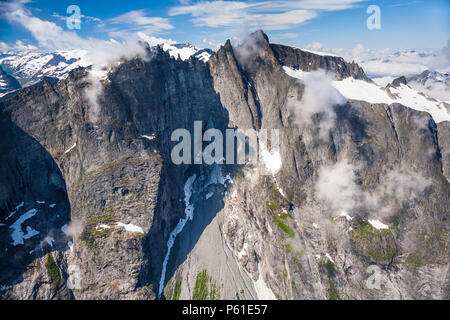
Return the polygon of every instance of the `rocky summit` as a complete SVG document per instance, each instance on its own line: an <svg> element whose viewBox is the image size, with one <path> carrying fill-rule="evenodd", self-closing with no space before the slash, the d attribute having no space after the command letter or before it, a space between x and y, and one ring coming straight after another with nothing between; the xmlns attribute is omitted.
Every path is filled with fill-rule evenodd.
<svg viewBox="0 0 450 320"><path fill-rule="evenodd" d="M400 299L449 299L450 128L448 104L413 92L404 80L382 89L370 80L360 66L335 56L324 55L273 43L259 30L238 45L228 41L217 51L182 60L159 47L144 47L145 55L120 60L93 80L93 67L74 68L65 79L43 78L38 83L7 94L0 99L0 299ZM239 164L173 163L173 131L183 128L194 137L195 123L201 122L200 134L212 128L226 136L226 129L253 130L279 133L278 151L267 145L260 148L260 162ZM14 90L20 87L17 81L9 80Z"/></svg>

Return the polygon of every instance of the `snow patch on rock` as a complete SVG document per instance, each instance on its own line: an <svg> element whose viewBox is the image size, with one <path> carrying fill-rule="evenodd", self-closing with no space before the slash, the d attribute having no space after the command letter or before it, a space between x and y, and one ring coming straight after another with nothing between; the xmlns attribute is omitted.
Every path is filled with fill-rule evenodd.
<svg viewBox="0 0 450 320"><path fill-rule="evenodd" d="M69 153L72 149L76 147L77 144L75 142L71 147L64 152L64 154L65 154Z"/></svg>
<svg viewBox="0 0 450 320"><path fill-rule="evenodd" d="M349 77L339 81L336 80L331 83L345 98L353 100L365 101L373 104L378 103L391 104L398 103L415 110L429 113L433 118L436 123L446 121L450 121L450 114L443 102L426 96L407 85L401 84L397 87L390 86L385 88L373 83ZM299 70L295 70L284 65L283 70L290 76L301 80L309 73Z"/></svg>
<svg viewBox="0 0 450 320"><path fill-rule="evenodd" d="M368 220L369 223L375 228L379 230L382 229L389 229L389 226L383 223L378 220Z"/></svg>
<svg viewBox="0 0 450 320"><path fill-rule="evenodd" d="M30 239L30 238L35 236L36 235L40 233L29 226L26 227L27 234L22 231L22 224L27 220L33 217L39 211L35 209L31 209L24 214L15 221L10 227L13 231L11 235L13 241L12 245L16 246L19 244L24 244L24 240Z"/></svg>
<svg viewBox="0 0 450 320"><path fill-rule="evenodd" d="M167 251L163 263L160 281L159 287L158 296L161 297L163 292L166 272L167 265L170 255L171 250L174 244L175 240L177 236L183 229L187 221L193 219L194 205L190 203L190 199L192 195L193 191L193 184L197 177L196 173L194 175L188 178L185 184L184 189L185 196L184 200L185 204L185 217L181 219L177 225L172 231L169 236L167 243Z"/></svg>
<svg viewBox="0 0 450 320"><path fill-rule="evenodd" d="M122 227L127 231L129 232L138 233L144 233L143 229L141 227L134 225L130 223L131 224L125 224L121 222L119 222L118 221L117 226ZM108 228L110 227L108 226L104 225Z"/></svg>
<svg viewBox="0 0 450 320"><path fill-rule="evenodd" d="M257 281L253 281L255 290L259 300L276 300L276 297L272 290L269 288L263 279L262 273L259 269L259 277ZM258 266L260 270L259 265Z"/></svg>

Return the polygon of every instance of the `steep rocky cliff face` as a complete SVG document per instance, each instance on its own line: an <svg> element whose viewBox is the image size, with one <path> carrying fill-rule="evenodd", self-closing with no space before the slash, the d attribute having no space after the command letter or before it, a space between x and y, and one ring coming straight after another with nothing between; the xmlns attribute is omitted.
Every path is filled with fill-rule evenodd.
<svg viewBox="0 0 450 320"><path fill-rule="evenodd" d="M276 44L269 44L272 50L277 59L283 66L287 66L298 70L309 71L320 69L322 69L335 74L339 80L349 77L353 77L355 79L360 79L368 81L371 81L365 74L362 68L358 66L355 62L350 63L346 62L343 58L334 56L319 55L309 52L287 46Z"/></svg>
<svg viewBox="0 0 450 320"><path fill-rule="evenodd" d="M437 125L438 129L438 136L440 148L441 156L442 154L443 173L449 182L450 180L450 138L449 140L450 134L450 122L446 121L447 122L442 122Z"/></svg>
<svg viewBox="0 0 450 320"><path fill-rule="evenodd" d="M448 299L448 227L449 195L448 122L436 124L430 115L396 104L390 105L342 100L328 111L304 115L309 121L299 121L309 84L287 75L283 66L307 72L322 69L335 73L338 80L349 77L369 81L362 69L337 57L326 57L279 45L270 44L266 35L257 31L242 46L233 47L229 41L205 63L194 58L184 61L174 59L160 49L147 49L147 57L123 61L115 67L98 83L90 84L89 69L77 69L59 84L48 80L11 94L0 101L2 132L1 151L0 210L0 296L4 299L199 299L348 299L395 298ZM213 127L224 133L227 128L266 130L278 129L280 133L280 151L256 164L237 165L173 164L171 133L176 129L187 129L195 140L194 121L202 121L202 132ZM92 87L98 91L93 100L85 97Z"/></svg>

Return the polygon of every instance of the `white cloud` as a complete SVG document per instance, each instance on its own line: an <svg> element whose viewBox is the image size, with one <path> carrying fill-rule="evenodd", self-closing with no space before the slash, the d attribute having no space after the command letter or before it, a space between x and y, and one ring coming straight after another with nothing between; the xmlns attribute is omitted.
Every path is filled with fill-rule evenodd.
<svg viewBox="0 0 450 320"><path fill-rule="evenodd" d="M409 75L421 73L428 68L420 63L413 64L409 63L405 63L390 61L384 62L386 61L373 60L375 61L360 62L361 67L362 66L366 73L372 76L391 76L395 77L403 75Z"/></svg>
<svg viewBox="0 0 450 320"><path fill-rule="evenodd" d="M295 117L295 121L297 125L302 128L312 124L314 115L320 114L319 131L320 138L325 139L327 138L330 129L334 127L336 119L336 115L333 108L336 105L342 104L347 101L332 84L332 75L328 74L323 70L317 70L317 71L306 73L302 76L302 81L306 85L300 102L295 99L288 100L288 107L293 111Z"/></svg>
<svg viewBox="0 0 450 320"><path fill-rule="evenodd" d="M99 43L106 41L91 38L87 39L82 38L74 31L68 31L59 26L54 22L43 20L35 16L24 6L23 2L17 1L15 2L6 2L0 9L0 16L10 23L20 25L30 32L34 38L38 41L41 49L62 49L81 48L86 49L97 48ZM110 36L115 36L120 37L129 41L138 39L136 32L140 31L149 34L171 29L173 28L168 19L160 17L146 17L144 10L137 10L128 12L119 16L108 20L101 26L106 30L110 27ZM86 19L90 21L102 22L100 19L82 15L81 20ZM66 18L55 13L52 15L60 20Z"/></svg>
<svg viewBox="0 0 450 320"><path fill-rule="evenodd" d="M217 49L215 50L219 49L222 44L222 43L217 42L212 40L204 39L203 38L202 43L203 43L207 45L208 45L208 47L212 49Z"/></svg>
<svg viewBox="0 0 450 320"><path fill-rule="evenodd" d="M66 31L52 22L48 21L42 20L32 15L30 11L25 8L22 3L16 2L3 3L3 6L0 10L0 15L8 21L9 23L18 24L28 30L39 43L40 46L48 48L73 48L86 46L87 41L81 38L74 32Z"/></svg>
<svg viewBox="0 0 450 320"><path fill-rule="evenodd" d="M318 199L324 201L330 205L337 215L343 211L347 212L354 208L358 203L358 199L360 196L361 191L354 181L355 179L354 166L346 161L342 161L330 166L322 166L319 171L319 177L315 187Z"/></svg>
<svg viewBox="0 0 450 320"><path fill-rule="evenodd" d="M102 20L99 18L94 17L90 16L82 15L80 17L80 21L75 21L78 22L91 22L102 23ZM56 12L51 15L54 17L61 20L65 21L71 16L62 16Z"/></svg>
<svg viewBox="0 0 450 320"><path fill-rule="evenodd" d="M305 0L303 1L265 1L253 2L231 1L203 1L193 4L189 4L177 6L170 9L169 15L173 16L182 15L191 15L193 23L198 26L219 27L230 27L234 28L244 26L254 28L262 28L268 30L279 30L290 29L318 16L317 10L341 10L350 8L364 0L321 0L317 1Z"/></svg>
<svg viewBox="0 0 450 320"><path fill-rule="evenodd" d="M123 57L133 57L136 53L141 54L143 50L142 46L137 45L138 34L128 37L129 42L121 43L114 41L106 41L93 38L83 39L78 34L72 31L68 31L60 27L53 22L40 19L35 16L20 2L8 2L0 10L0 15L5 18L8 22L20 25L29 31L33 37L37 40L41 49L59 50L76 49L83 49L88 51L88 55L84 58L94 65L102 67L111 63ZM4 43L0 43L0 49L19 49L28 50L37 49L36 47L23 44L19 39L14 46L10 46Z"/></svg>
<svg viewBox="0 0 450 320"><path fill-rule="evenodd" d="M298 1L263 1L255 3L254 6L260 10L285 10L300 9L323 10L329 11L342 10L349 9L355 7L357 4L368 1L366 0L304 0Z"/></svg>
<svg viewBox="0 0 450 320"><path fill-rule="evenodd" d="M21 40L17 40L14 45L13 48L13 50L22 51L31 51L39 49L35 46L30 44L24 44Z"/></svg>
<svg viewBox="0 0 450 320"><path fill-rule="evenodd" d="M374 190L363 190L356 182L356 177L355 172L360 169L357 165L353 164L344 158L336 163L331 165L325 165L320 168L317 182L315 188L316 196L318 200L328 205L333 211L333 216L337 216L342 214L342 212L349 213L358 208L365 208L369 213L369 217L381 219L392 215L404 202L408 202L410 206L415 199L420 199L425 189L431 185L431 181L426 178L419 172L406 169L405 165L400 165L396 168L380 175L380 183Z"/></svg>
<svg viewBox="0 0 450 320"><path fill-rule="evenodd" d="M174 28L174 27L167 18L159 17L147 17L144 9L140 10L131 11L105 21L104 31L109 31L109 36L120 38L127 40L131 38L136 38L136 34L139 32L147 34L155 34L165 32Z"/></svg>
<svg viewBox="0 0 450 320"><path fill-rule="evenodd" d="M134 39L126 43L117 44L109 42L108 43L102 42L96 44L88 53L86 59L92 63L92 68L88 76L90 84L84 91L85 96L89 102L91 108L89 114L91 121L96 122L101 110L98 100L99 95L103 92L103 86L101 82L103 80L107 77L109 67L122 59L130 59L137 56L144 59L146 58L146 53L145 48Z"/></svg>
<svg viewBox="0 0 450 320"><path fill-rule="evenodd" d="M162 30L169 30L174 28L172 24L170 24L169 19L160 17L147 17L144 9L140 10L130 11L114 18L108 20L108 22L115 24L123 24L144 27L147 29Z"/></svg>
<svg viewBox="0 0 450 320"><path fill-rule="evenodd" d="M137 33L138 37L147 42L150 46L154 46L164 44L176 44L176 41L174 41L171 39L157 38L159 37L150 36L142 32L139 32Z"/></svg>
<svg viewBox="0 0 450 320"><path fill-rule="evenodd" d="M247 34L241 38L237 38L233 39L233 48L236 58L241 66L246 66L250 60L251 61L256 54L259 49L258 42L262 40L262 35L258 33L255 35L251 35Z"/></svg>
<svg viewBox="0 0 450 320"><path fill-rule="evenodd" d="M0 52L4 53L12 49L11 48L8 44L4 43L6 42L1 42L0 40Z"/></svg>
<svg viewBox="0 0 450 320"><path fill-rule="evenodd" d="M61 230L67 235L73 237L78 237L81 233L83 229L83 224L78 220L72 220L68 226L66 224Z"/></svg>
<svg viewBox="0 0 450 320"><path fill-rule="evenodd" d="M26 44L21 41L22 40L17 40L14 44L10 45L4 42L0 42L0 53L6 53L10 52L21 53L38 50L38 48L37 47L30 44Z"/></svg>
<svg viewBox="0 0 450 320"><path fill-rule="evenodd" d="M348 61L356 61L370 77L385 77L389 76L394 77L414 75L422 72L427 69L432 70L439 70L443 71L450 70L450 59L445 55L450 53L450 43L442 50L393 50L389 48L372 49L366 48L360 44L349 50L341 48L329 48L320 43L316 42L305 46L305 49L321 52L330 52L342 57Z"/></svg>

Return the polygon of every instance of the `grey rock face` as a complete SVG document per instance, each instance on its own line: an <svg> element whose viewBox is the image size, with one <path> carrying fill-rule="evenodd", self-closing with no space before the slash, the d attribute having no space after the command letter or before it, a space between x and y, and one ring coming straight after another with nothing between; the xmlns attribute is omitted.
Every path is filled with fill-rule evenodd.
<svg viewBox="0 0 450 320"><path fill-rule="evenodd" d="M278 60L272 46L256 33L257 48L248 63L240 64L232 47L227 43L210 61L211 74L215 77L215 88L220 94L222 103L230 112L230 119L241 127L255 127L284 129L281 147L283 168L273 177L249 175L245 169L233 177L234 182L225 200L224 210L217 214L217 227L210 225L167 288L169 296L177 284L181 282L181 297L192 298L195 284L191 270L206 268L212 278L226 285L235 281L236 277L223 275L223 270L206 262L211 251L205 249L208 243L218 241L212 229L223 230L225 247L231 249L242 270L254 283L262 278L278 298L286 299L361 298L443 298L447 296L445 285L448 281L444 244L448 236L447 231L437 231L438 226L446 225L449 186L442 174L436 126L431 117L399 105L373 105L364 102L352 101L335 109L338 124L326 140L319 139L315 125L300 129L291 121L292 116L286 102L287 93L297 93L297 99L301 100L303 87L282 73L281 66L290 64ZM321 166L338 162L342 157L357 166L357 184L372 195L388 179L389 175L404 167L433 181L422 193L409 195L407 199L384 199L383 205L391 207L385 219L393 223L393 231L378 231L367 223L367 218L384 209L361 205L352 209L353 221L340 218L325 203L318 201L316 186ZM367 284L367 269L369 265L380 266L379 279L384 289L371 291ZM243 290L248 299L259 294L243 280L241 286L232 290L229 286L221 292L226 298L233 298ZM242 113L233 112L235 100L229 99L231 94L237 95L236 83L240 84ZM255 107L263 110L259 121L251 121L252 101L258 101ZM405 282L399 279L414 279L418 270L422 275L419 282ZM440 238L436 247L423 239ZM435 269L437 278L427 276ZM222 258L226 261L227 255L225 249ZM309 70L303 64L300 69ZM433 194L432 199L425 194ZM418 286L427 287L423 291Z"/></svg>
<svg viewBox="0 0 450 320"><path fill-rule="evenodd" d="M103 87L104 93L99 99L100 111L98 121L92 123L89 119L90 110L84 99L83 90L88 84L83 70L76 71L66 80L54 85L47 81L38 86L27 88L15 94L2 105L5 117L16 125L27 130L25 135L38 140L49 152L64 176L63 187L64 193L70 200L70 208L65 213L70 214L72 222L77 227L71 240L75 244L71 250L66 250L68 269L81 270L80 288L74 288L76 298L135 298L152 297L152 281L156 284L160 271L166 241L171 226L177 221L184 209L178 200L181 196L186 167L171 165L169 144L172 131L189 123L193 126L194 120L202 120L205 124L213 119L220 125L221 119L227 117L214 91L205 64L194 59L187 62L175 61L164 52L156 51L149 63L138 60L129 61L120 66ZM139 226L143 232L129 232L119 224ZM41 188L48 199L52 193L45 184ZM156 135L154 140L146 140L143 135ZM8 286L13 280L9 278L1 284ZM4 184L11 187L15 185L14 180ZM49 223L48 228L56 228L55 224ZM21 153L17 152L14 156L19 157ZM42 240L36 236L35 241Z"/></svg>
<svg viewBox="0 0 450 320"><path fill-rule="evenodd" d="M401 85L402 84L406 85L407 83L407 79L403 76L398 78L397 78L393 80L392 85L392 86L396 88L397 87Z"/></svg>
<svg viewBox="0 0 450 320"><path fill-rule="evenodd" d="M0 195L1 209L0 214L2 227L0 252L2 274L0 280L1 285L18 285L17 291L7 293L6 298L26 298L49 299L53 297L70 297L68 291L61 287L62 270L57 269L55 263L49 263L53 271L53 279L50 279L45 264L48 259L62 259L56 257L48 258L47 253L65 251L69 240L61 228L70 221L70 206L65 189L65 183L60 170L48 151L34 138L26 133L3 112L1 118L1 129L2 137L0 149L2 154L1 163L2 178ZM32 282L22 281L28 277L33 278Z"/></svg>
<svg viewBox="0 0 450 320"><path fill-rule="evenodd" d="M298 70L307 71L312 71L322 69L335 74L338 80L341 80L348 77L352 77L356 79L360 79L368 81L371 81L365 74L362 68L358 66L355 62L349 63L340 57L319 55L299 49L277 44L270 44L275 56L281 64Z"/></svg>
<svg viewBox="0 0 450 320"><path fill-rule="evenodd" d="M437 125L438 129L438 136L443 167L443 173L447 179L448 180L450 181L450 138L449 140L450 134L450 123L448 122L442 122Z"/></svg>
<svg viewBox="0 0 450 320"><path fill-rule="evenodd" d="M0 67L0 95L17 89L21 88L20 84L13 76L9 75Z"/></svg>
<svg viewBox="0 0 450 320"><path fill-rule="evenodd" d="M47 80L9 95L0 104L3 136L10 138L1 140L0 221L8 231L1 234L1 298L6 299L153 299L157 297L169 236L185 214L187 193L194 212L174 241L167 263L163 292L165 298L251 299L264 298L297 299L448 299L448 220L450 186L448 180L448 125L444 122L437 126L429 115L397 104L389 105L352 101L333 107L335 122L325 138L317 132L324 115L315 114L312 121L300 127L296 121L292 105L302 100L306 84L287 76L282 65L307 71L323 68L341 78L350 76L368 81L361 68L336 57L326 57L271 43L263 32L256 32L244 47L233 47L229 41L205 63L193 58L186 61L172 59L159 49L148 50L148 58L125 61L111 71L101 83L97 107L85 98L84 90L89 87L86 68L75 70L67 79L55 84ZM264 174L261 166L215 165L174 165L170 159L172 130L184 128L193 133L194 121L202 121L204 131L210 128L269 129L280 129L282 167L273 174ZM348 220L334 204L321 198L323 171L351 167L352 197L346 199ZM23 233L28 225L41 233L12 246L12 224L34 207L39 212L21 224ZM389 229L376 229L367 220L377 218L389 225ZM195 177L192 186L186 190L188 177ZM12 217L6 219L23 200L23 204ZM48 235L55 239L51 246L48 242Z"/></svg>

